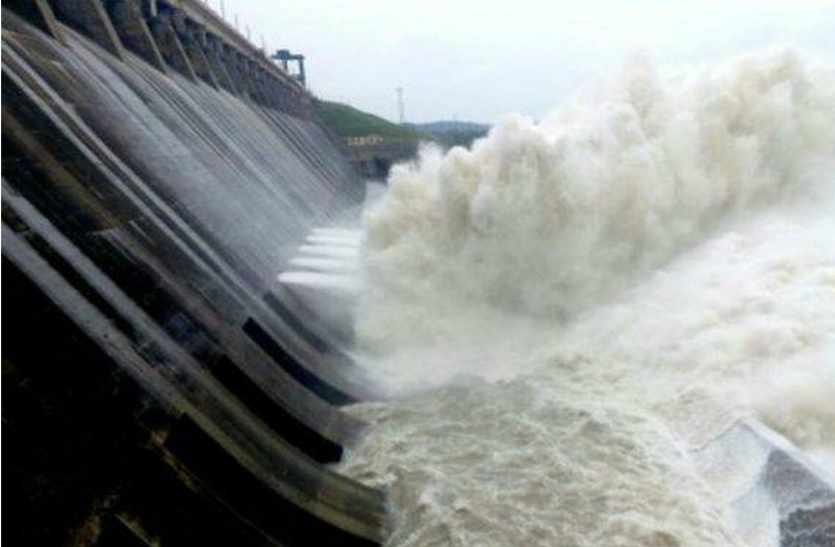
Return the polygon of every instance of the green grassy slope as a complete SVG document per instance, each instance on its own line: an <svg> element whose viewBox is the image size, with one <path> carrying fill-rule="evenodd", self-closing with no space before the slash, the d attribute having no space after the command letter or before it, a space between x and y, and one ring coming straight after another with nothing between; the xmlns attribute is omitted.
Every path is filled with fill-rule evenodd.
<svg viewBox="0 0 835 547"><path fill-rule="evenodd" d="M382 118L359 110L351 106L341 103L318 100L319 110L322 121L334 131L338 136L343 137L363 136L375 134L385 137L413 141L426 140L428 137L412 129L395 124Z"/></svg>
<svg viewBox="0 0 835 547"><path fill-rule="evenodd" d="M414 147L421 141L434 142L444 148L450 148L454 146L470 146L474 140L484 136L489 129L488 125L463 122L440 121L431 123L398 125L378 116L365 112L346 104L330 101L318 100L320 119L340 138L379 135L389 139L397 139L405 145Z"/></svg>

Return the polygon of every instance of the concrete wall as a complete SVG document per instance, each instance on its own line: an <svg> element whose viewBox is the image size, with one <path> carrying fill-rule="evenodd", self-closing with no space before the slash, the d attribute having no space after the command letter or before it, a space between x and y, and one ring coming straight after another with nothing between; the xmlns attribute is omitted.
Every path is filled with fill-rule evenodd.
<svg viewBox="0 0 835 547"><path fill-rule="evenodd" d="M245 96L263 105L300 115L312 115L314 101L297 82L267 57L265 53L250 43L201 2L194 0L15 0L8 3L9 8L24 16L30 21L60 40L59 21L86 36L113 55L122 58L127 50L144 59L160 71L173 69L190 78L200 77L212 84L223 83L227 89L240 96Z"/></svg>
<svg viewBox="0 0 835 547"><path fill-rule="evenodd" d="M360 137L350 137L345 139L345 154L357 173L364 178L373 179L386 179L392 166L397 163L406 162L415 158L417 154L417 143L403 140L386 138L375 135Z"/></svg>
<svg viewBox="0 0 835 547"><path fill-rule="evenodd" d="M386 534L384 494L345 479L327 468L365 426L340 410L340 405L372 396L343 349L296 316L293 303L275 280L311 226L330 226L363 200L363 185L312 112L312 98L292 79L197 2L54 0L3 4L3 256L12 296L4 300L5 316L17 318L12 337L4 339L4 373L11 373L13 402L3 411L17 420L11 430L19 478L8 495L16 499L12 535L31 544L72 543L79 533L113 545L111 533L131 537L137 543L159 540L176 543L199 521L204 528L193 537L216 538L224 544L363 545L378 543ZM78 374L52 374L55 366L80 368ZM107 463L109 450L126 464ZM61 446L75 455L62 459Z"/></svg>

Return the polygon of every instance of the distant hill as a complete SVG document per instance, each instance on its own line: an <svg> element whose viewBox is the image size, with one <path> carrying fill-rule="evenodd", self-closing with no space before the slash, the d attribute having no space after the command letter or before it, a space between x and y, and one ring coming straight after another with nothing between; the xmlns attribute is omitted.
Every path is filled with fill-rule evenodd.
<svg viewBox="0 0 835 547"><path fill-rule="evenodd" d="M318 100L320 119L337 135L343 138L376 135L401 141L415 148L420 141L431 141L445 147L459 146L469 146L473 140L484 136L489 131L490 125L461 121L439 121L426 123L398 125L383 118L360 110L350 105L331 101Z"/></svg>
<svg viewBox="0 0 835 547"><path fill-rule="evenodd" d="M416 144L421 140L429 140L429 137L412 128L396 124L378 116L359 110L347 104L318 100L320 117L324 123L340 137L359 137L371 135L378 135L385 137L404 140Z"/></svg>

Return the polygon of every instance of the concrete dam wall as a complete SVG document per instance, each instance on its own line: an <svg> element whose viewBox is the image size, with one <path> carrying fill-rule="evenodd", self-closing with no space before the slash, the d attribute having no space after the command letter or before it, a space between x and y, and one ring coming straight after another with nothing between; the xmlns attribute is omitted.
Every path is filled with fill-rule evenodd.
<svg viewBox="0 0 835 547"><path fill-rule="evenodd" d="M276 279L310 227L335 225L362 202L364 188L326 130L317 122L314 100L300 85L196 0L20 0L3 4L3 260L5 272L4 427L15 452L8 460L7 491L16 501L7 534L21 544L195 544L367 545L380 542L386 532L384 495L328 470L364 425L340 411L340 405L372 396L333 336Z"/></svg>

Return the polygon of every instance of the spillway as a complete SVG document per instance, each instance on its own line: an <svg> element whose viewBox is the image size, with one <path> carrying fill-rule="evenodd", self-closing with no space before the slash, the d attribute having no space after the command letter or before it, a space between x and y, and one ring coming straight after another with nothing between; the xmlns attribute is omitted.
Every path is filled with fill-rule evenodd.
<svg viewBox="0 0 835 547"><path fill-rule="evenodd" d="M340 411L341 405L373 396L337 340L278 278L305 243L316 248L310 257L342 263L357 241L345 227L361 204L365 188L343 157L336 141L317 120L311 96L199 2L72 1L3 3L3 214L4 308L8 318L4 356L12 380L26 381L54 412L27 413L27 397L5 409L15 450L13 492L35 496L20 506L21 518L13 533L21 543L57 544L66 540L62 534L94 524L101 541L123 538L211 544L361 545L378 543L385 534L384 495L329 470L364 424ZM81 485L50 496L34 484L47 453L66 462L45 480ZM80 399L50 392L56 381ZM40 429L40 440L27 438Z"/></svg>
<svg viewBox="0 0 835 547"><path fill-rule="evenodd" d="M386 492L338 473L333 467L368 429L366 420L343 407L382 395L355 361L348 305L355 297L360 235L356 224L366 190L343 156L338 143L318 121L313 97L201 3L191 0L17 0L3 4L3 157L4 375L7 493L15 498L6 537L13 544L377 545L392 533ZM764 503L774 508L770 523L783 545L825 546L833 536L834 488L797 449L753 419L730 422L720 436L703 439L701 465L718 487L731 476L736 481L724 493L742 513ZM728 465L743 450L751 465Z"/></svg>

